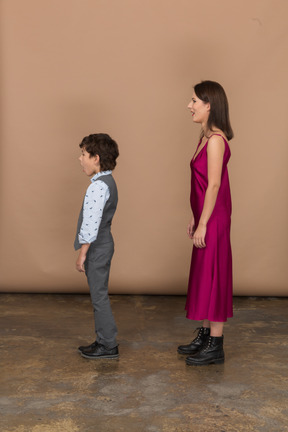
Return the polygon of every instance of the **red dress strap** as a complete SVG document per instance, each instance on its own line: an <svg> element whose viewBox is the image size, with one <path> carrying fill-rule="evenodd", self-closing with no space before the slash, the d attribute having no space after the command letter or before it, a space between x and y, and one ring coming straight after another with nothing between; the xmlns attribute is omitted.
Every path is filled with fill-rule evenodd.
<svg viewBox="0 0 288 432"><path fill-rule="evenodd" d="M227 142L227 141L222 134L219 134L216 133L212 134L212 135L208 137L207 141L209 141L209 140L211 137L217 135L215 136L219 136L222 137L225 142Z"/></svg>

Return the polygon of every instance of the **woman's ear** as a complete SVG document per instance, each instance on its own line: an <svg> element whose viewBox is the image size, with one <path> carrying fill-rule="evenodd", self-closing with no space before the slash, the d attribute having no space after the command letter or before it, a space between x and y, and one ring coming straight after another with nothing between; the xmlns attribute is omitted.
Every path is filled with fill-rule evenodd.
<svg viewBox="0 0 288 432"><path fill-rule="evenodd" d="M206 106L207 112L210 112L210 103L208 102L207 104L206 102Z"/></svg>

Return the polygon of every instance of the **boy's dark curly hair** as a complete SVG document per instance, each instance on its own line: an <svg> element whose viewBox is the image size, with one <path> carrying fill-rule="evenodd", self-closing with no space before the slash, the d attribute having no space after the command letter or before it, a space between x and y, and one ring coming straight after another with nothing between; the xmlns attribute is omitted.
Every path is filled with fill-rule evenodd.
<svg viewBox="0 0 288 432"><path fill-rule="evenodd" d="M107 134L99 133L97 134L91 134L88 136L84 137L82 141L79 146L87 151L90 155L90 157L94 156L99 155L100 161L101 171L113 170L117 164L116 160L119 155L118 144Z"/></svg>

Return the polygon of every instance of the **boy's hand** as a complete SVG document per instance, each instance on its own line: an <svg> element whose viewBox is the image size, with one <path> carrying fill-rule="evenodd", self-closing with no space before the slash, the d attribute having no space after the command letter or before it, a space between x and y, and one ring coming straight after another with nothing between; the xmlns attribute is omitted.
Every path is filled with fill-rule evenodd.
<svg viewBox="0 0 288 432"><path fill-rule="evenodd" d="M81 247L80 252L78 258L76 262L76 269L80 272L85 272L85 269L84 264L86 259L86 255L88 250L90 246L90 244L83 244Z"/></svg>
<svg viewBox="0 0 288 432"><path fill-rule="evenodd" d="M76 262L76 269L80 272L85 272L84 263L86 259L86 256L80 254Z"/></svg>

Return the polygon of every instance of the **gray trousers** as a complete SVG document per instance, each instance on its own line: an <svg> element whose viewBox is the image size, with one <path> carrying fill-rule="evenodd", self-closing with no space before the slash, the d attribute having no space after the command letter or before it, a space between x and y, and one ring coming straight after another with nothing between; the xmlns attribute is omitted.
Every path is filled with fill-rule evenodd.
<svg viewBox="0 0 288 432"><path fill-rule="evenodd" d="M108 284L111 262L114 251L114 243L110 242L97 246L91 245L88 251L85 263L85 270L90 290L90 294L94 312L95 330L97 337L97 341L102 344L108 349L114 348L117 344L116 338L117 332L117 327L112 312L108 292Z"/></svg>

